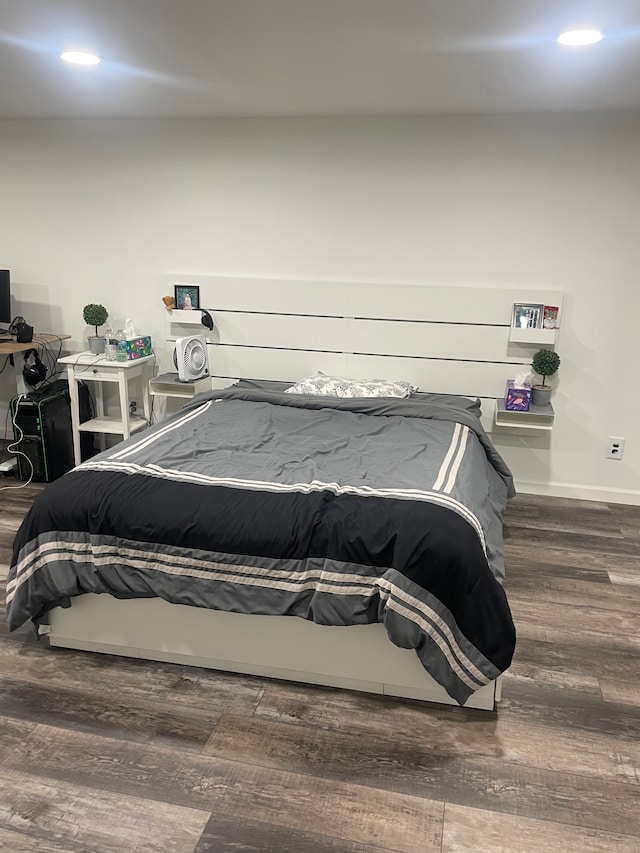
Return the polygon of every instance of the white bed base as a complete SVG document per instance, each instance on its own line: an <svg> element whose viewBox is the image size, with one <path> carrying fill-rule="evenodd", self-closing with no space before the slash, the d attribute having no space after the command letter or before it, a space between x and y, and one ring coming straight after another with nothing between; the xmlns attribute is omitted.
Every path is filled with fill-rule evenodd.
<svg viewBox="0 0 640 853"><path fill-rule="evenodd" d="M259 616L213 611L168 603L160 599L118 600L106 595L87 594L73 599L71 608L56 608L49 613L49 624L40 628L54 646L174 663L414 699L442 704L456 704L422 667L414 651L398 648L390 642L383 626L378 624L346 627L325 627L297 618L282 616ZM472 694L465 707L492 710L500 697L501 683L499 679Z"/></svg>
<svg viewBox="0 0 640 853"><path fill-rule="evenodd" d="M491 431L496 397L503 396L506 382L531 361L532 347L511 343L509 333L514 301L562 306L562 292L531 289L381 283L321 282L211 276L180 271L163 277L163 292L172 293L175 282L199 285L202 305L210 309L215 325L208 337L209 366L213 387L221 387L241 378L295 380L319 370L352 378L385 378L410 380L423 390L482 397L484 428ZM107 596L84 596L73 600L72 608L52 610L49 637L52 645L165 661L385 694L447 704L456 704L426 673L412 651L395 648L379 625L327 629L299 619L240 615L200 610L157 600L119 601ZM500 680L473 694L466 706L491 710L500 696ZM194 325L181 325L185 312L176 312L176 316L166 315L168 337L194 333ZM160 351L161 370L173 370L171 345Z"/></svg>

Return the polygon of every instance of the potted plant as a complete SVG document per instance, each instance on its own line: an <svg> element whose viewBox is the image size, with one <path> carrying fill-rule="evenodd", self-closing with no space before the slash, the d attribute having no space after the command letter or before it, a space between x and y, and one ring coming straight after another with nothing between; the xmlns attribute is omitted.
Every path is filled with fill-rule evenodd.
<svg viewBox="0 0 640 853"><path fill-rule="evenodd" d="M557 371L561 362L560 358L555 351L547 349L541 349L534 354L532 361L532 368L535 373L541 376L543 380L542 384L534 384L532 390L532 403L537 406L545 406L549 404L552 390L551 386L546 383L546 379L554 375Z"/></svg>
<svg viewBox="0 0 640 853"><path fill-rule="evenodd" d="M88 342L90 351L95 354L100 354L105 352L105 338L98 335L98 327L103 325L109 316L107 310L103 305L91 303L86 305L83 310L83 317L86 324L95 327L95 336L88 336Z"/></svg>

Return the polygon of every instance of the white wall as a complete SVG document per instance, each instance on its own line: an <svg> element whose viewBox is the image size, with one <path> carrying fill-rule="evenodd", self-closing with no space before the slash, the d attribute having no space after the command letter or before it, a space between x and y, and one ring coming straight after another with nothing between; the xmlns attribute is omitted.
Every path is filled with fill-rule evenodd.
<svg viewBox="0 0 640 853"><path fill-rule="evenodd" d="M537 287L563 290L567 293L559 350L563 360L554 399L557 415L553 434L495 438L520 482L539 490L640 502L640 407L636 385L638 322L638 200L640 196L640 115L611 113L555 116L193 121L46 121L0 122L0 266L11 268L16 308L41 330L64 331L74 336L70 349L81 349L86 332L80 310L87 301L104 302L116 323L129 316L159 341L165 333L163 274L174 271L293 278ZM628 438L623 462L605 461L604 448L609 434ZM0 377L0 397L6 401L13 390L5 375Z"/></svg>

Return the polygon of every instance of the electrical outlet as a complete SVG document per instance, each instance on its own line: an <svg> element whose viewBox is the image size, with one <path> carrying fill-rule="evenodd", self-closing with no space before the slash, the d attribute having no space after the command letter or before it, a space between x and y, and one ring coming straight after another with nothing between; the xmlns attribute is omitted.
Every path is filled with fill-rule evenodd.
<svg viewBox="0 0 640 853"><path fill-rule="evenodd" d="M130 404L130 413L132 414L136 412L137 408L137 402L135 401L131 401Z"/></svg>
<svg viewBox="0 0 640 853"><path fill-rule="evenodd" d="M610 436L608 440L608 444L606 454L605 453L606 458L620 460L623 458L626 439L627 438Z"/></svg>

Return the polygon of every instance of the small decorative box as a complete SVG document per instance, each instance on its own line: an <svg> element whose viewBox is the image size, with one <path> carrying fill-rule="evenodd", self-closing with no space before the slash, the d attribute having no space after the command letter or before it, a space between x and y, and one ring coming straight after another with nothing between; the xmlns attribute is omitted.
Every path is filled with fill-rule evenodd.
<svg viewBox="0 0 640 853"><path fill-rule="evenodd" d="M139 336L133 339L127 339L126 344L127 360L132 360L148 356L152 354L152 345L150 336Z"/></svg>
<svg viewBox="0 0 640 853"><path fill-rule="evenodd" d="M511 411L520 411L524 412L529 411L531 400L531 387L527 386L520 388L514 388L514 384L513 380L508 380L505 399L505 409Z"/></svg>

